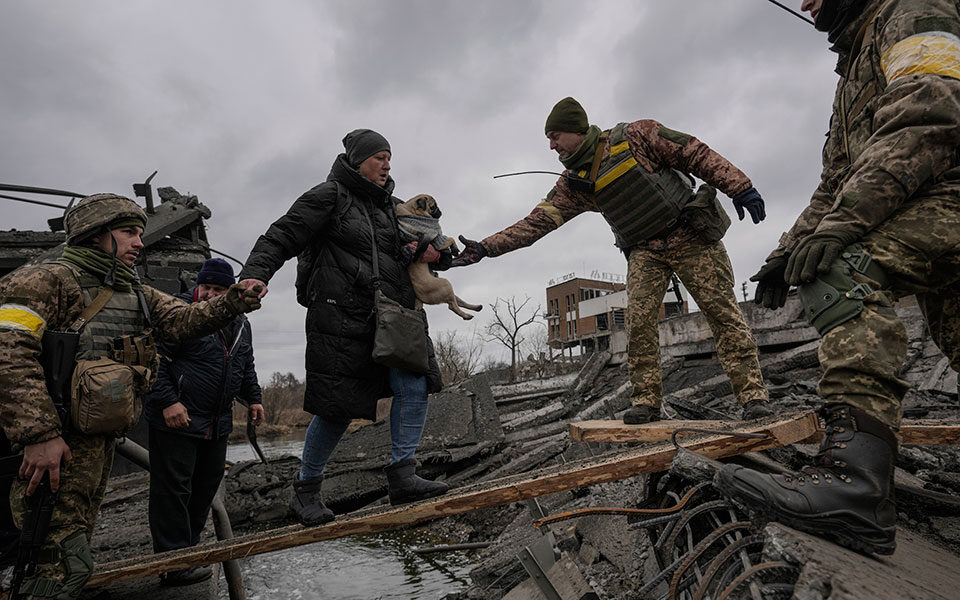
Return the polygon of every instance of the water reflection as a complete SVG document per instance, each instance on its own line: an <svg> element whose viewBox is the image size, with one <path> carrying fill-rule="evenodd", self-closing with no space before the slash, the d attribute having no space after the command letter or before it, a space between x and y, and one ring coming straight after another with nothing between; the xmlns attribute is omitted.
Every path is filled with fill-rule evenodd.
<svg viewBox="0 0 960 600"><path fill-rule="evenodd" d="M243 561L243 574L248 600L328 600L332 599L357 600L434 600L466 587L470 565L467 552L420 555L412 553L413 547L445 542L422 533L405 531L359 536L323 542L273 553L259 555ZM220 598L227 599L226 586L221 586Z"/></svg>
<svg viewBox="0 0 960 600"><path fill-rule="evenodd" d="M247 600L435 600L467 586L471 552L455 552L419 555L412 552L414 547L451 543L459 541L442 539L417 531L397 531L343 538L256 556L241 561ZM275 440L261 443L261 448L268 459L288 455L300 456L303 443L301 432L300 439ZM227 460L234 463L257 459L248 442L228 445ZM221 582L220 599L228 599L226 585Z"/></svg>

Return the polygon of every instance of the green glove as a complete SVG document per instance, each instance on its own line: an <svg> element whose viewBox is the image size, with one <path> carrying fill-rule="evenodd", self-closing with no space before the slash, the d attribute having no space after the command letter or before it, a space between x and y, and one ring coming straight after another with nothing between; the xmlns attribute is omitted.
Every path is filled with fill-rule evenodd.
<svg viewBox="0 0 960 600"><path fill-rule="evenodd" d="M262 290L261 286L257 285L250 289L245 288L242 284L236 283L229 287L226 294L226 303L233 313L238 315L256 310L261 307L260 294Z"/></svg>
<svg viewBox="0 0 960 600"><path fill-rule="evenodd" d="M804 238L798 245L788 260L784 277L787 284L794 285L810 282L819 274L827 272L833 262L840 254L844 248L852 243L857 239L857 235L849 232L837 231L826 231L814 233Z"/></svg>

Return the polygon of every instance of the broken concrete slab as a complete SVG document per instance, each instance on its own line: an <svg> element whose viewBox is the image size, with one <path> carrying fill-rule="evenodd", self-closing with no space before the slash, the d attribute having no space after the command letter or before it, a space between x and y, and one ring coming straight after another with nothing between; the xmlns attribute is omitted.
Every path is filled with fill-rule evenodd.
<svg viewBox="0 0 960 600"><path fill-rule="evenodd" d="M802 567L795 585L793 597L808 600L875 600L881 598L895 598L899 600L955 600L960 589L960 558L910 531L898 528L896 553L888 557L875 558L856 553L816 537L789 528L773 522L765 528L764 533L767 537L763 558L770 560L783 560Z"/></svg>

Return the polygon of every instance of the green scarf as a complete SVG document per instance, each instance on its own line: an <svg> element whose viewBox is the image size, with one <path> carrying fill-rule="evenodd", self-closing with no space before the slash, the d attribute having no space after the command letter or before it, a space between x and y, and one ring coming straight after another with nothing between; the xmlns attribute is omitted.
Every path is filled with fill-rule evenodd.
<svg viewBox="0 0 960 600"><path fill-rule="evenodd" d="M114 260L112 256L97 248L82 246L66 246L61 255L60 259L95 275L102 281L115 263L113 290L120 292L131 292L134 288L133 284L136 276L135 270L119 260Z"/></svg>
<svg viewBox="0 0 960 600"><path fill-rule="evenodd" d="M574 153L565 159L561 159L561 163L569 170L575 172L587 169L591 166L595 152L601 133L600 128L592 124L587 131L584 140Z"/></svg>

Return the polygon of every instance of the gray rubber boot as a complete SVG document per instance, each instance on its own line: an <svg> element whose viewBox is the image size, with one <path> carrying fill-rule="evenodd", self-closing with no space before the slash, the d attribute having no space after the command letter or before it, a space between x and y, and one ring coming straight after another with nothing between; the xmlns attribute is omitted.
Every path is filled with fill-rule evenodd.
<svg viewBox="0 0 960 600"><path fill-rule="evenodd" d="M416 459L406 459L383 468L387 477L389 501L392 505L415 501L441 495L448 491L449 487L446 483L428 480L422 478L416 475Z"/></svg>
<svg viewBox="0 0 960 600"><path fill-rule="evenodd" d="M299 474L296 474L293 484L293 494L290 499L289 504L290 509L294 512L301 524L305 526L313 526L326 523L334 519L334 514L323 502L321 491L323 476L315 477L304 480L299 479Z"/></svg>

